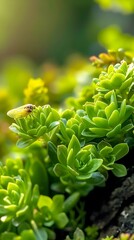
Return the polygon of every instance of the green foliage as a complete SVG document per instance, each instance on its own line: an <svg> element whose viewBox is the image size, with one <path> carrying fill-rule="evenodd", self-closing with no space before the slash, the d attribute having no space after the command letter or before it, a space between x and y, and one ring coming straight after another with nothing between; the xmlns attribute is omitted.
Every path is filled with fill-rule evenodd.
<svg viewBox="0 0 134 240"><path fill-rule="evenodd" d="M126 52L115 52L113 51L96 59L95 66L103 68L99 76L93 79L88 86L81 91L81 95L77 98L73 98L67 102L71 108L67 105L61 108L51 107L50 105L36 106L30 114L15 118L15 122L11 124L10 128L14 133L18 135L17 145L20 149L18 156L24 160L7 160L5 164L1 166L1 204L0 208L1 212L1 227L2 231L7 230L1 237L19 239L35 239L39 240L56 239L56 229L63 229L68 231L73 240L81 239L85 240L90 238L97 239L98 229L94 226L85 228L84 222L86 213L81 204L81 199L86 196L97 186L104 187L108 178L110 170L117 177L124 177L127 173L126 166L122 164L122 160L128 153L130 148L134 147L133 133L134 135L134 96L133 92L134 70L134 64L129 62L133 59L127 57ZM110 64L113 58L116 65ZM68 235L65 240L71 239ZM19 154L23 151L23 155ZM84 233L81 229L84 229Z"/></svg>
<svg viewBox="0 0 134 240"><path fill-rule="evenodd" d="M54 109L53 109L48 105L43 106L45 107L38 107L38 112L37 110L33 111L33 114L26 119L27 118L17 119L16 118L16 123L18 124L13 123L10 127L11 130L16 133L20 136L20 138L17 143L18 147L23 148L21 147L25 147L29 145L35 141L40 138L44 135L44 141L46 137L46 141L50 138L52 133L51 134L47 134L52 131L52 129L56 127L59 123L58 121L60 117L59 116L58 112Z"/></svg>
<svg viewBox="0 0 134 240"><path fill-rule="evenodd" d="M73 238L71 238L68 236L66 236L65 240L87 240L92 239L92 240L96 239L97 235L98 235L97 231L97 227L95 226L91 226L93 227L89 227L84 231L86 231L86 235L82 230L78 228L74 231L73 236ZM118 236L120 237L115 238L112 236L107 236L104 238L99 239L101 240L133 240L134 238L134 234L130 235L132 234L127 233L123 233Z"/></svg>
<svg viewBox="0 0 134 240"><path fill-rule="evenodd" d="M134 39L133 35L131 35L127 33L123 33L118 25L111 25L106 28L102 29L99 34L99 40L101 44L102 45L107 49L113 49L117 51L120 47L128 51L129 51L129 55L134 57Z"/></svg>
<svg viewBox="0 0 134 240"><path fill-rule="evenodd" d="M29 211L29 207L28 205L30 201L33 206L34 204L34 198L31 202L31 199L33 194L31 186L31 182L25 170L22 169L22 165L20 161L13 162L13 160L9 159L8 159L6 163L6 166L1 166L1 175L0 179L1 187L0 191L1 193L1 198L0 202L1 208L0 212L1 218L3 225L12 220L13 225L16 226L20 224L23 218L27 218L27 215ZM38 194L37 187L37 186L33 189L34 193ZM2 223L1 226L2 228Z"/></svg>
<svg viewBox="0 0 134 240"><path fill-rule="evenodd" d="M16 160L8 159L4 165L1 164L0 169L1 176L0 177L0 222L1 220L0 229L0 238L3 239L9 239L9 238L17 240L18 239L38 239L36 240L43 239L55 239L55 233L49 228L55 226L61 229L65 227L69 221L66 214L77 202L79 198L79 194L75 193L67 198L65 201L64 195L58 194L51 198L45 195L40 195L38 185L33 185L29 175L25 169L21 160L17 159Z"/></svg>
<svg viewBox="0 0 134 240"><path fill-rule="evenodd" d="M52 200L50 197L46 196L44 196L40 195L38 202L38 207L40 210L43 218L44 217L46 227L47 226L51 226L55 223L59 228L64 228L68 222L69 221L66 215L63 211L63 206L64 196L62 195L55 195Z"/></svg>
<svg viewBox="0 0 134 240"><path fill-rule="evenodd" d="M99 236L99 229L95 226L86 226L88 217L85 205L86 196L90 197L90 192L96 187L105 187L110 172L116 177L124 177L127 173L124 157L128 155L129 149L134 147L134 38L129 34L123 33L118 25L110 26L97 33L93 30L95 22L90 30L91 42L96 45L96 40L104 47L111 50L106 53L100 53L98 57L94 56L90 57L90 63L84 58L77 55L71 56L64 65L60 66L47 62L37 67L31 61L21 58L11 59L2 66L0 75L1 79L0 100L0 152L1 156L0 171L0 240L53 240L60 239L67 234L66 240L96 240ZM95 0L102 8L124 13L132 13L134 9L133 0ZM86 18L81 14L87 5L94 4L87 0L84 4L76 0L71 11L75 10L82 18L81 25L82 31L87 37L87 30L83 28ZM123 233L116 239L112 236L108 236L100 240L133 240L134 236ZM6 111L19 105L23 105L20 109L20 115L15 113L13 108L14 124L6 115ZM29 103L36 105L32 112L22 112L24 104ZM66 43L60 45L60 50L64 56L67 52L65 48ZM69 36L65 27L62 35ZM81 45L83 35L78 37ZM74 40L75 50L79 46ZM76 28L75 24L71 24L71 29ZM9 124L11 124L10 128L12 132L8 131ZM101 20L97 28L102 26ZM60 58L59 51L54 48ZM17 149L13 144L17 141ZM40 26L42 18L38 21ZM124 28L123 17L121 21ZM98 9L97 16L93 19L98 19ZM88 44L90 50L90 40ZM89 23L86 28L89 29ZM75 33L80 31L71 31ZM86 45L82 44L84 49Z"/></svg>
<svg viewBox="0 0 134 240"><path fill-rule="evenodd" d="M49 159L50 162L49 169L57 176L67 192L72 193L78 190L82 195L86 195L90 191L97 185L102 186L107 179L109 170L113 171L113 174L119 177L125 176L127 173L125 166L116 162L127 154L129 150L128 143L130 143L130 139L133 135L133 129L134 125L133 121L134 101L133 90L134 68L133 64L128 64L124 61L114 66L110 65L107 70L102 72L98 78L93 79L96 89L95 95L93 96L92 101L86 101L84 105L80 109L72 110L67 109L60 112L48 105L36 107L32 114L26 118L18 119L9 127L12 131L18 134L19 138L16 145L21 148L26 147L37 140L40 141L47 146ZM55 183L55 189L60 187L57 182L57 188Z"/></svg>
<svg viewBox="0 0 134 240"><path fill-rule="evenodd" d="M121 0L96 0L96 1L100 6L101 7L104 9L110 9L114 11L115 11L116 8L116 11L122 12L126 14L126 13L128 14L129 13L133 13L134 11L134 7L133 0L127 0L129 1Z"/></svg>
<svg viewBox="0 0 134 240"><path fill-rule="evenodd" d="M73 235L73 239L71 239L68 235L65 240L85 240L84 234L82 230L78 228L77 228L74 233Z"/></svg>
<svg viewBox="0 0 134 240"><path fill-rule="evenodd" d="M132 51L125 51L124 49L120 48L121 49L114 50L108 50L108 52L106 53L101 53L97 56L99 57L93 56L90 57L90 61L92 62L95 67L100 68L104 68L104 69L108 67L109 67L110 64L114 64L119 63L123 60L125 60L126 63L129 64L133 62L133 59L134 55ZM108 29L106 30L111 32L111 29ZM107 35L109 35L109 32L107 32ZM112 44L110 47L110 49L112 48ZM106 33L103 34L106 35ZM114 48L115 49L115 45Z"/></svg>
<svg viewBox="0 0 134 240"><path fill-rule="evenodd" d="M5 229L9 229L9 231L19 227L22 223L29 221L32 217L33 213L33 211L37 203L37 200L39 196L38 186L36 185L33 187L30 179L27 173L23 168L22 161L18 159L18 160L15 161L11 159L7 159L5 167L1 164L0 170L1 174L0 179L0 188L1 186L0 193L1 191L0 198L0 204L1 228L0 226L1 231L4 231Z"/></svg>
<svg viewBox="0 0 134 240"><path fill-rule="evenodd" d="M94 225L92 226L88 226L85 230L87 238L90 239L94 240L97 239L98 235L98 227Z"/></svg>

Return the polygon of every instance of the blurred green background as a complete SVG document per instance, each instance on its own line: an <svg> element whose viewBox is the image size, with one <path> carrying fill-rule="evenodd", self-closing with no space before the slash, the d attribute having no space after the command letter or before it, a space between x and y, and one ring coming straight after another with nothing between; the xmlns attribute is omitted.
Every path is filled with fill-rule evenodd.
<svg viewBox="0 0 134 240"><path fill-rule="evenodd" d="M79 53L87 57L93 54L94 55L99 53L107 48L115 46L116 48L121 47L125 47L129 48L130 46L120 46L122 45L126 45L115 38L121 32L127 35L134 35L134 30L133 26L134 20L133 10L134 8L134 4L132 0L123 1L115 0L100 0L96 1L90 0L26 0L0 0L0 62L2 63L10 57L19 56L24 56L39 64L46 61L53 61L57 63L64 63L66 59L70 54ZM108 33L103 31L112 25ZM111 34L116 35L111 37ZM109 42L111 38L111 44Z"/></svg>
<svg viewBox="0 0 134 240"><path fill-rule="evenodd" d="M7 111L15 107L28 103L32 103L38 105L50 104L57 108L62 106L67 97L77 97L82 89L85 85L85 94L89 95L88 88L90 84L93 76L97 76L100 72L100 69L94 70L89 61L89 57L104 52L108 49L112 49L116 50L122 48L126 51L130 51L134 53L134 30L133 26L134 22L134 0L66 0L68 1L59 0L0 0L0 134L0 156L4 156L16 140L15 136L9 131L9 125L13 122L7 115Z"/></svg>
<svg viewBox="0 0 134 240"><path fill-rule="evenodd" d="M42 105L48 103L53 104L60 104L67 96L76 95L76 90L78 93L78 84L80 86L91 82L91 74L96 76L89 62L89 57L107 51L107 49L112 49L116 50L122 48L126 51L134 52L134 30L133 26L134 20L134 0L68 0L66 1L60 0L0 0L0 116L4 116L9 109L29 102ZM39 81L29 83L30 78L42 78L43 82ZM45 94L43 100L38 101L41 92Z"/></svg>

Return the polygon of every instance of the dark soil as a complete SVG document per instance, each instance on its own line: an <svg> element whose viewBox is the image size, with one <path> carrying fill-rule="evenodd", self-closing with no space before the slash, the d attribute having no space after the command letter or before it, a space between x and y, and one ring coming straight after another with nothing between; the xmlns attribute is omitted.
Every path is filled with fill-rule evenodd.
<svg viewBox="0 0 134 240"><path fill-rule="evenodd" d="M118 237L120 233L134 233L134 166L133 168L134 162L134 158L131 150L130 153L119 163L123 163L128 169L128 173L126 177L120 178L115 177L110 174L109 178L106 184L106 187L97 189L92 192L88 197L86 201L86 208L88 209L87 224L93 225L97 225L99 229L100 234L98 239L101 239L102 237L111 236Z"/></svg>

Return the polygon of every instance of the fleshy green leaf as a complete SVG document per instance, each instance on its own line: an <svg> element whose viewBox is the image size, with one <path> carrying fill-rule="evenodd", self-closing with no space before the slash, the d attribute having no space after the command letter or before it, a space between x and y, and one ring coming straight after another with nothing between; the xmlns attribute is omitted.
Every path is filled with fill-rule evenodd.
<svg viewBox="0 0 134 240"><path fill-rule="evenodd" d="M45 228L38 228L38 229L36 229L35 234L36 235L36 240L42 240L43 239L43 240L48 240L48 236L46 231ZM29 238L29 240L31 240L31 238ZM28 240L28 238L26 240ZM34 240L33 238L32 240ZM25 239L24 239L25 240Z"/></svg>
<svg viewBox="0 0 134 240"><path fill-rule="evenodd" d="M108 138L116 138L117 134L119 134L121 130L121 124L118 124L115 128L108 132L106 135Z"/></svg>
<svg viewBox="0 0 134 240"><path fill-rule="evenodd" d="M37 204L39 208L41 208L45 206L46 206L50 209L51 209L53 202L51 198L47 196L41 195L40 196L38 202L38 204Z"/></svg>
<svg viewBox="0 0 134 240"><path fill-rule="evenodd" d="M16 217L19 217L26 216L27 212L28 214L29 206L27 204L25 207L16 212Z"/></svg>
<svg viewBox="0 0 134 240"><path fill-rule="evenodd" d="M45 125L46 119L46 117L44 113L42 112L41 111L40 118L40 122L42 126Z"/></svg>
<svg viewBox="0 0 134 240"><path fill-rule="evenodd" d="M80 193L79 192L75 192L69 196L64 202L63 207L64 211L67 212L71 210L76 204L78 201L80 197Z"/></svg>
<svg viewBox="0 0 134 240"><path fill-rule="evenodd" d="M46 132L47 131L47 127L46 126L42 126L37 133L37 137L43 136Z"/></svg>
<svg viewBox="0 0 134 240"><path fill-rule="evenodd" d="M111 85L111 82L107 80L103 80L100 82L100 86L104 88L109 90L113 89Z"/></svg>
<svg viewBox="0 0 134 240"><path fill-rule="evenodd" d="M125 79L125 75L120 73L116 73L112 76L111 81L112 87L115 88L115 89L120 87L122 83Z"/></svg>
<svg viewBox="0 0 134 240"><path fill-rule="evenodd" d="M88 173L90 173L94 172L102 165L103 161L104 160L100 159L94 158L95 159L91 159L88 164L87 169L88 167Z"/></svg>
<svg viewBox="0 0 134 240"><path fill-rule="evenodd" d="M73 135L68 146L68 154L72 148L73 150L73 155L76 155L80 150L81 149L79 140L77 138L75 135Z"/></svg>
<svg viewBox="0 0 134 240"><path fill-rule="evenodd" d="M126 112L124 117L124 121L127 120L134 111L134 107L129 105L127 105L126 108Z"/></svg>
<svg viewBox="0 0 134 240"><path fill-rule="evenodd" d="M94 107L93 103L90 103L86 105L86 111L89 118L91 119L93 119L91 118L95 116Z"/></svg>
<svg viewBox="0 0 134 240"><path fill-rule="evenodd" d="M100 154L101 156L106 157L113 151L112 147L106 146L102 149L101 148Z"/></svg>
<svg viewBox="0 0 134 240"><path fill-rule="evenodd" d="M113 170L112 171L114 175L118 177L122 177L127 175L127 170L125 166L124 165L115 163L114 165L113 163Z"/></svg>
<svg viewBox="0 0 134 240"><path fill-rule="evenodd" d="M77 171L78 170L76 170L68 165L67 168L70 174L75 175L73 176L78 176L79 175Z"/></svg>
<svg viewBox="0 0 134 240"><path fill-rule="evenodd" d="M29 140L30 138L30 136L29 135L22 132L20 132L18 133L19 137L20 137L26 140Z"/></svg>
<svg viewBox="0 0 134 240"><path fill-rule="evenodd" d="M58 162L57 155L57 148L53 142L52 141L48 141L48 154L52 162L57 163Z"/></svg>
<svg viewBox="0 0 134 240"><path fill-rule="evenodd" d="M50 131L59 125L59 121L56 121L52 122L49 126L48 131Z"/></svg>
<svg viewBox="0 0 134 240"><path fill-rule="evenodd" d="M113 149L113 154L115 155L116 159L116 161L124 157L129 151L129 149L128 144L124 143L119 143L121 144L117 144Z"/></svg>
<svg viewBox="0 0 134 240"><path fill-rule="evenodd" d="M32 143L36 140L32 139L25 140L21 138L17 141L16 145L20 148L24 148L27 147L32 144Z"/></svg>
<svg viewBox="0 0 134 240"><path fill-rule="evenodd" d="M53 201L53 205L52 203L51 211L54 212L52 213L56 215L57 213L61 212L63 208L64 196L63 194L56 194L58 195L54 195L53 200L52 198Z"/></svg>
<svg viewBox="0 0 134 240"><path fill-rule="evenodd" d="M131 84L133 80L133 78L131 77L124 82L122 84L120 88L121 91L125 90L130 87Z"/></svg>
<svg viewBox="0 0 134 240"><path fill-rule="evenodd" d="M37 130L38 129L35 128L31 129L27 131L28 135L35 136L37 134ZM21 135L20 134L20 136L21 136Z"/></svg>
<svg viewBox="0 0 134 240"><path fill-rule="evenodd" d="M64 166L59 163L57 163L54 167L53 171L54 171L56 175L60 177L66 175L67 174L67 170Z"/></svg>
<svg viewBox="0 0 134 240"><path fill-rule="evenodd" d="M74 233L74 240L85 240L85 237L83 231L80 229L78 227Z"/></svg>
<svg viewBox="0 0 134 240"><path fill-rule="evenodd" d="M9 232L5 231L5 232L1 234L1 240L10 240L16 239L18 238L14 238L18 236L14 233L13 232ZM31 240L36 240L35 238L33 239L31 237Z"/></svg>
<svg viewBox="0 0 134 240"><path fill-rule="evenodd" d="M75 113L72 109L68 109L64 110L64 112L62 114L62 118L64 118L68 120L69 119L73 117Z"/></svg>
<svg viewBox="0 0 134 240"><path fill-rule="evenodd" d="M116 109L116 106L114 102L112 102L111 104L110 102L110 106L109 104L105 109L105 113L108 119L109 119L109 118L114 110Z"/></svg>
<svg viewBox="0 0 134 240"><path fill-rule="evenodd" d="M99 142L97 146L99 150L100 151L107 146L110 147L112 146L107 142L103 140L100 142Z"/></svg>
<svg viewBox="0 0 134 240"><path fill-rule="evenodd" d="M119 122L119 114L118 110L114 110L108 120L108 123L110 127L115 127Z"/></svg>
<svg viewBox="0 0 134 240"><path fill-rule="evenodd" d="M119 115L120 122L123 122L126 110L126 99L124 99L121 104Z"/></svg>
<svg viewBox="0 0 134 240"><path fill-rule="evenodd" d="M106 119L99 117L95 117L91 120L93 120L95 124L99 127L106 128L108 127L108 123L107 119Z"/></svg>
<svg viewBox="0 0 134 240"><path fill-rule="evenodd" d="M81 181L89 180L91 178L92 174L88 172L87 173L78 175L79 176L76 176L77 179Z"/></svg>
<svg viewBox="0 0 134 240"><path fill-rule="evenodd" d="M108 130L103 128L99 128L95 127L97 128L89 128L91 132L94 132L92 133L96 134L96 136L102 137L106 135L108 131Z"/></svg>
<svg viewBox="0 0 134 240"><path fill-rule="evenodd" d="M9 128L11 131L18 134L20 131L20 127L16 124L14 123L13 122Z"/></svg>
<svg viewBox="0 0 134 240"><path fill-rule="evenodd" d="M67 149L65 145L59 145L57 148L57 155L58 159L61 164L66 165L67 163Z"/></svg>
<svg viewBox="0 0 134 240"><path fill-rule="evenodd" d="M93 185L96 186L94 185L98 186L105 182L105 177L99 172L93 172L91 177L88 181L88 183Z"/></svg>
<svg viewBox="0 0 134 240"><path fill-rule="evenodd" d="M64 212L62 212L58 214L54 217L55 222L59 229L60 228L61 229L65 227L69 221L68 217L67 216Z"/></svg>

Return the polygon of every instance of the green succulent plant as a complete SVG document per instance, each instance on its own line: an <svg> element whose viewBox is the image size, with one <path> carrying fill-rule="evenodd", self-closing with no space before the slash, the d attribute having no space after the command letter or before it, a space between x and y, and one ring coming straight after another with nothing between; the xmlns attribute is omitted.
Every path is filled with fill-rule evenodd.
<svg viewBox="0 0 134 240"><path fill-rule="evenodd" d="M48 140L51 136L51 130L56 127L59 123L58 121L60 117L59 116L58 112L54 109L53 109L48 105L44 105L46 106L35 108L37 109L33 110L32 117L31 115L26 118L16 119L16 123L13 123L10 127L11 130L19 135L20 138L19 139L17 143L18 146L22 148L25 147L26 147L31 144L37 140L42 138L43 135L44 137L44 141L48 141Z"/></svg>
<svg viewBox="0 0 134 240"><path fill-rule="evenodd" d="M25 162L25 169L21 166L17 173L17 178L13 175L7 174L13 179L9 185L3 190L3 184L1 190L3 192L5 201L10 195L12 201L9 189L15 186L17 193L18 189L19 179L23 180L25 188L19 193L24 195L23 200L25 204L20 206L16 199L15 207L8 206L11 210L6 213L4 202L1 208L1 217L4 222L6 218L14 222L21 221L30 216L30 228L26 229L27 233L20 230L18 237L23 240L23 235L30 236L29 234L37 239L55 239L54 228L63 229L70 226L69 221L68 214L72 208L75 208L81 196L85 196L97 186L105 186L110 171L117 177L124 177L127 173L126 165L120 162L128 153L130 148L134 147L134 94L133 90L134 74L134 63L128 64L124 61L115 65L111 65L100 74L98 78L93 79L93 85L89 84L88 88L89 94L84 90L81 94L83 97L81 102L81 97L72 102L72 108L65 107L64 109L59 109L53 108L49 105L40 106L36 106L30 114L23 118L17 118L14 123L10 126L10 130L17 134L19 138L16 145L20 148L25 148L30 146L27 151L31 151L31 143L35 151L26 157L28 162ZM86 239L82 230L77 229L73 237L74 240L81 239ZM27 206L30 201L31 203L30 211ZM26 194L25 189L29 189L29 195ZM24 219L19 217L24 212ZM45 150L45 154L41 153L41 149ZM65 194L70 194L65 200ZM42 175L44 176L43 181L43 185L41 179ZM66 240L71 239L67 235ZM34 152L38 152L37 157ZM49 194L52 196L46 196L45 194ZM44 194L43 189L47 192ZM37 175L40 171L40 176ZM33 196L36 196L34 201ZM12 235L12 230L9 229Z"/></svg>
<svg viewBox="0 0 134 240"><path fill-rule="evenodd" d="M1 173L0 180L1 189L0 190L0 197L1 195L0 202L0 207L1 223L2 221L1 227L5 224L10 221L12 221L12 224L15 226L19 225L23 219L27 218L29 213L29 204L30 200L34 207L34 205L33 192L37 194L38 194L38 190L36 185L32 190L32 185L27 173L22 167L21 161L17 160L14 164L13 160L9 159L6 162L6 166L1 166L0 169Z"/></svg>
<svg viewBox="0 0 134 240"><path fill-rule="evenodd" d="M29 223L33 216L33 211L36 206L39 195L38 186L36 185L33 187L30 179L27 173L23 167L22 161L18 159L18 160L7 159L6 164L5 166L1 164L0 169L1 174L0 177L0 218L1 224L0 226L1 232L6 230L10 231L14 229L16 229L22 224L28 221Z"/></svg>
<svg viewBox="0 0 134 240"><path fill-rule="evenodd" d="M74 233L73 235L73 239L71 239L68 235L65 240L85 240L85 237L83 231L81 229L77 228Z"/></svg>
<svg viewBox="0 0 134 240"><path fill-rule="evenodd" d="M19 138L17 145L22 148L28 146L32 143L38 140L45 144L48 150L48 154L50 163L50 168L65 186L66 191L73 192L79 190L82 194L86 194L96 186L104 184L108 176L108 171L111 170L116 176L120 177L126 175L127 171L124 165L116 163L116 161L124 157L129 152L129 148L128 144L133 145L133 133L134 123L133 114L134 110L133 101L134 96L133 92L134 64L128 64L124 61L119 64L110 65L107 71L101 73L98 79L94 79L96 86L96 94L93 96L92 101L86 101L82 108L77 110L71 109L66 109L60 112L49 105L36 107L33 111L31 115L26 118L18 119L9 127L12 131L18 134Z"/></svg>
<svg viewBox="0 0 134 240"><path fill-rule="evenodd" d="M13 239L17 240L30 239L40 239L44 240L51 239L55 239L55 234L50 227L56 226L61 229L65 227L69 221L66 213L76 204L79 199L80 195L78 192L74 193L65 200L63 195L59 194L55 195L51 198L45 195L40 195L38 185L33 186L30 177L25 169L21 160L17 159L7 159L6 164L0 166L0 230L0 239Z"/></svg>

